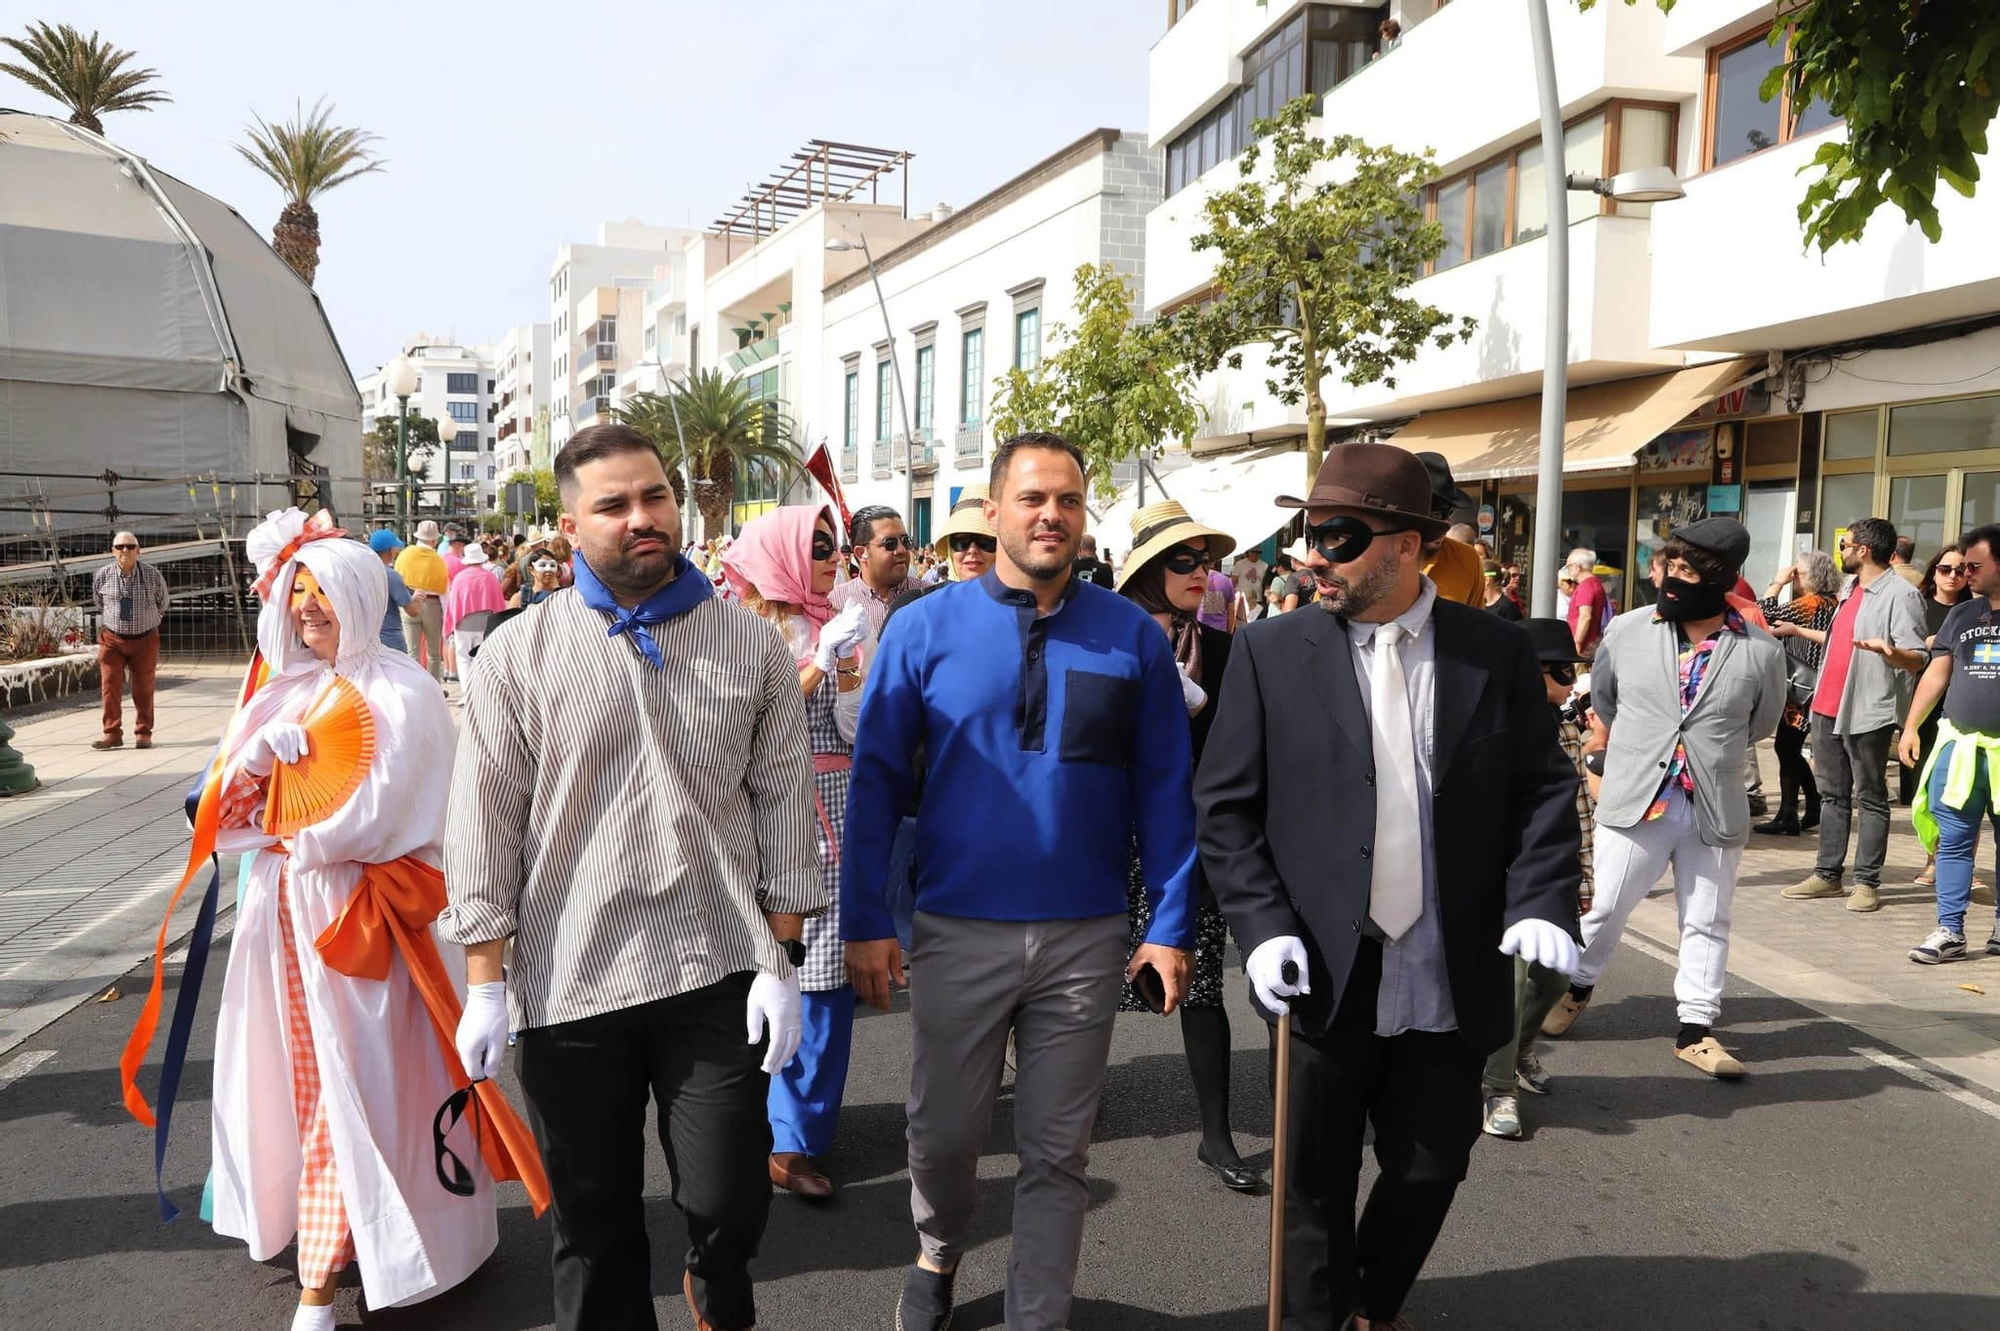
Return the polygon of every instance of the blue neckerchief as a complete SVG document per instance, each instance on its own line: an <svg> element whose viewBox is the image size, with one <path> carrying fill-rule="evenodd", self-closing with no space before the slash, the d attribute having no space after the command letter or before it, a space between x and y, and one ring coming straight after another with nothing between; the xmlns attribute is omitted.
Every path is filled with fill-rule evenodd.
<svg viewBox="0 0 2000 1331"><path fill-rule="evenodd" d="M609 634L613 638L628 632L644 657L656 669L664 669L664 657L649 628L686 613L714 594L713 586L685 556L676 555L675 578L634 609L623 608L589 568L580 551L574 555L574 586L587 606L611 615Z"/></svg>

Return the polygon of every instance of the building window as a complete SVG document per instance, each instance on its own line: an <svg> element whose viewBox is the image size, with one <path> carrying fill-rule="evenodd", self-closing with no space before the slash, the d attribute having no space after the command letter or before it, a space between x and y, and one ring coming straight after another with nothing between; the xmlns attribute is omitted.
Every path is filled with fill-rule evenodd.
<svg viewBox="0 0 2000 1331"><path fill-rule="evenodd" d="M914 428L920 436L926 435L931 428L934 420L935 346L928 344L916 348L916 399Z"/></svg>
<svg viewBox="0 0 2000 1331"><path fill-rule="evenodd" d="M876 407L876 442L889 441L891 429L891 408L892 374L890 361L885 358L878 361L876 368Z"/></svg>
<svg viewBox="0 0 2000 1331"><path fill-rule="evenodd" d="M1040 312L1037 306L1016 312L1015 319L1014 366L1025 372L1032 372L1039 364L1041 356Z"/></svg>
<svg viewBox="0 0 2000 1331"><path fill-rule="evenodd" d="M846 371L843 422L843 446L847 449L854 449L858 443L860 394L858 369Z"/></svg>
<svg viewBox="0 0 2000 1331"><path fill-rule="evenodd" d="M461 424L471 423L476 420L477 410L477 404L473 402L450 401L446 404L448 413L451 419Z"/></svg>
<svg viewBox="0 0 2000 1331"><path fill-rule="evenodd" d="M1788 87L1767 103L1759 95L1764 78L1789 56L1789 40L1775 47L1768 41L1768 30L1760 28L1734 42L1712 49L1709 55L1706 138L1707 167L1711 169L1836 123L1823 102L1794 108Z"/></svg>
<svg viewBox="0 0 2000 1331"><path fill-rule="evenodd" d="M967 425L978 425L983 419L982 389L983 385L983 327L964 330L962 337L962 390L961 423Z"/></svg>
<svg viewBox="0 0 2000 1331"><path fill-rule="evenodd" d="M478 394L478 377L476 373L447 373L447 392L453 394Z"/></svg>
<svg viewBox="0 0 2000 1331"><path fill-rule="evenodd" d="M495 464L488 462L486 469L486 478L489 482L497 479L497 469Z"/></svg>

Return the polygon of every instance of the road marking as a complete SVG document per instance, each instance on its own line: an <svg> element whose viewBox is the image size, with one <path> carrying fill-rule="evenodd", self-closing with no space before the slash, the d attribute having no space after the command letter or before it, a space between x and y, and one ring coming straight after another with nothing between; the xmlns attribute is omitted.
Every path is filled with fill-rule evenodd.
<svg viewBox="0 0 2000 1331"><path fill-rule="evenodd" d="M1926 1088L1940 1092L1960 1103L1996 1119L2000 1119L2000 1105L1979 1096L1930 1071L1895 1055L1874 1049L1856 1048L1853 1052L1880 1066L1889 1069Z"/></svg>
<svg viewBox="0 0 2000 1331"><path fill-rule="evenodd" d="M56 1056L56 1050L37 1050L21 1054L0 1067L0 1089L4 1089L9 1085L27 1075L46 1062Z"/></svg>
<svg viewBox="0 0 2000 1331"><path fill-rule="evenodd" d="M1678 967L1678 955L1656 945L1649 940L1628 929L1621 943L1672 967Z"/></svg>

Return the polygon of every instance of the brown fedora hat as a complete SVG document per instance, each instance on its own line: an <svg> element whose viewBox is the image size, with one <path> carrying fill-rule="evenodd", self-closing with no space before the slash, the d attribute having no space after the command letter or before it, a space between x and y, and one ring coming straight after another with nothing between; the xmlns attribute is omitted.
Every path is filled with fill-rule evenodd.
<svg viewBox="0 0 2000 1331"><path fill-rule="evenodd" d="M1450 524L1431 515L1432 486L1428 470L1415 455L1392 444L1353 443L1331 447L1306 497L1281 496L1274 501L1278 507L1376 515L1400 519L1402 528L1418 532L1426 542L1443 537Z"/></svg>

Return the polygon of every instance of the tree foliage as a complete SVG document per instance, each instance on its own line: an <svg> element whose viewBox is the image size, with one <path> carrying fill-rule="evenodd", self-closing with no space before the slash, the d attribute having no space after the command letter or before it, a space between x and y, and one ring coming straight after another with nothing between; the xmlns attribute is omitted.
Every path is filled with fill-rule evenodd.
<svg viewBox="0 0 2000 1331"><path fill-rule="evenodd" d="M1802 172L1816 171L1797 209L1806 244L1825 252L1837 244L1859 239L1874 213L1892 204L1933 243L1943 235L1935 198L1940 181L1969 199L1975 192L1992 122L2000 112L2000 0L1803 0L1777 5L1767 41L1785 55L1760 88L1766 102L1784 92L1794 107L1820 102L1846 129L1823 144ZM1656 0L1662 10L1672 9L1675 0ZM1580 9L1590 9L1596 0L1578 0Z"/></svg>
<svg viewBox="0 0 2000 1331"><path fill-rule="evenodd" d="M234 146L254 168L273 180L285 193L286 201L273 232L273 248L310 287L316 274L321 241L314 201L328 191L359 176L383 170L386 164L370 148L378 137L357 128L332 125L333 107L321 100L309 115L296 106L293 118L273 126L259 117L245 132L251 142Z"/></svg>
<svg viewBox="0 0 2000 1331"><path fill-rule="evenodd" d="M501 512L509 517L528 517L538 522L562 509L558 484L551 468L529 469L518 469L506 477L501 484L499 495ZM530 513L517 513L509 507L512 486L519 483L531 483L535 488L535 510Z"/></svg>
<svg viewBox="0 0 2000 1331"><path fill-rule="evenodd" d="M158 79L155 69L127 69L135 53L113 47L94 31L87 36L68 24L31 23L24 38L0 37L0 44L12 49L25 63L0 63L0 69L70 109L70 122L102 135L101 114L126 110L144 110L172 100L166 93L143 86Z"/></svg>
<svg viewBox="0 0 2000 1331"><path fill-rule="evenodd" d="M372 430L363 439L363 476L367 481L395 481L396 475L397 416L393 414L378 416ZM411 477L420 478L425 474L431 461L441 446L436 421L413 413L408 419L408 469Z"/></svg>
<svg viewBox="0 0 2000 1331"><path fill-rule="evenodd" d="M1056 431L1078 447L1100 495L1113 493L1112 466L1169 439L1189 440L1202 421L1194 376L1183 356L1154 323L1135 323L1130 281L1108 265L1082 265L1074 273L1077 323L1051 325L1051 349L1030 374L1014 366L997 378L990 419L997 439L1035 430Z"/></svg>
<svg viewBox="0 0 2000 1331"><path fill-rule="evenodd" d="M1365 143L1352 135L1318 136L1311 127L1315 99L1308 94L1285 105L1276 117L1254 122L1255 141L1240 155L1240 183L1204 199L1207 228L1193 238L1193 248L1217 254L1214 299L1177 312L1167 322L1196 372L1241 368L1243 346L1262 343L1268 348L1269 392L1288 406L1306 402L1308 466L1316 470L1324 453L1327 412L1321 385L1337 365L1345 383L1395 385L1396 367L1415 358L1427 343L1442 349L1470 336L1476 322L1419 302L1406 292L1443 248L1442 229L1423 217L1422 191L1438 174L1429 150L1417 155Z"/></svg>
<svg viewBox="0 0 2000 1331"><path fill-rule="evenodd" d="M791 419L774 403L756 398L743 380L728 378L712 368L656 393L640 393L610 411L612 418L640 430L658 447L679 501L686 503L681 474L683 440L698 509L707 535L719 535L725 526L740 469L755 465L774 468L781 482L789 484L803 469L794 447L795 430Z"/></svg>

